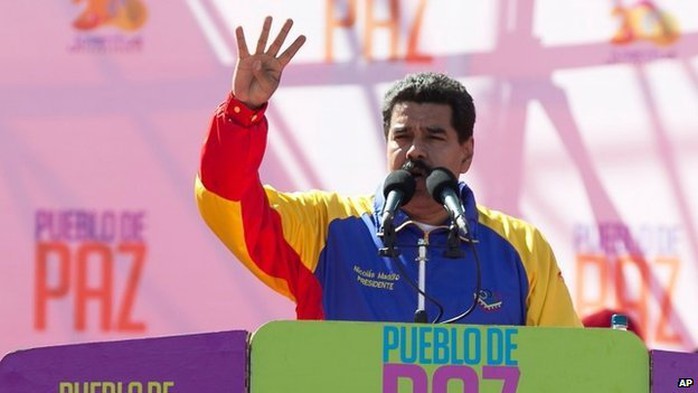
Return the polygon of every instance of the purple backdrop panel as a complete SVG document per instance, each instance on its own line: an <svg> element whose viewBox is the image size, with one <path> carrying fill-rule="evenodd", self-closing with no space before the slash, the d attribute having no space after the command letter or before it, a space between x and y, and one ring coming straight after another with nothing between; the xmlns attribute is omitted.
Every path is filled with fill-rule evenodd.
<svg viewBox="0 0 698 393"><path fill-rule="evenodd" d="M656 351L650 351L651 371L651 393L673 393L683 391L695 391L698 377L698 354L692 353L684 353L654 350Z"/></svg>
<svg viewBox="0 0 698 393"><path fill-rule="evenodd" d="M188 392L244 393L245 389L247 331L229 331L224 332L168 337L38 348L11 353L0 361L0 393L24 393L47 392L70 393L99 392L106 393L130 392L147 393Z"/></svg>

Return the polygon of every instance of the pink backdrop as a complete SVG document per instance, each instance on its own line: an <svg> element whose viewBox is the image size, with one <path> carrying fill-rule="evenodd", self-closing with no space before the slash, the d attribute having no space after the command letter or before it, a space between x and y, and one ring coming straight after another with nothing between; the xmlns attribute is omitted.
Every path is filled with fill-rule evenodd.
<svg viewBox="0 0 698 393"><path fill-rule="evenodd" d="M230 256L199 219L192 193L199 149L211 113L228 91L235 52L232 28L241 24L255 38L265 15L296 19L295 32L308 35L308 41L289 68L268 112L272 132L261 177L281 190L323 188L352 193L372 192L385 174L384 148L379 109L381 97L389 82L417 70L445 71L466 83L478 107L475 165L465 177L484 205L526 218L541 228L552 243L581 316L603 307L623 308L641 324L651 348L692 349L696 347L697 253L698 141L698 4L689 0L623 1L597 0L471 0L466 2L425 0L311 0L300 2L229 0L187 0L160 2L145 0L60 0L41 3L2 2L0 17L0 181L0 355L20 348L63 343L237 329L253 330L269 319L294 318L293 305L260 284Z"/></svg>

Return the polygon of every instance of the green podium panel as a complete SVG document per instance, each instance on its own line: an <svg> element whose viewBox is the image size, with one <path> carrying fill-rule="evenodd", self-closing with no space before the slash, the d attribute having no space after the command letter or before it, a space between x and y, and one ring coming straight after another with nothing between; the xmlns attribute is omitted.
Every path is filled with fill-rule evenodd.
<svg viewBox="0 0 698 393"><path fill-rule="evenodd" d="M649 393L649 357L645 345L632 333L607 329L547 328L502 326L399 324L348 322L279 321L262 326L251 338L250 393L314 392L353 393L363 392L402 393L540 393L546 392L587 393Z"/></svg>

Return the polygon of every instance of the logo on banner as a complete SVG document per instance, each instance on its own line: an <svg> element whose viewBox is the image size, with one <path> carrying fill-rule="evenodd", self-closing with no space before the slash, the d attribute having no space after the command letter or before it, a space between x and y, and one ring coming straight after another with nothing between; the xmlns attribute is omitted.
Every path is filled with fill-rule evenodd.
<svg viewBox="0 0 698 393"><path fill-rule="evenodd" d="M581 316L588 315L600 309L617 309L634 317L645 337L649 342L673 345L680 345L684 342L681 331L678 327L673 304L677 298L676 287L682 264L679 254L680 241L679 236L680 228L676 226L647 225L634 227L618 222L600 222L593 225L575 225L573 244L576 256L576 291L575 298L577 309Z"/></svg>
<svg viewBox="0 0 698 393"><path fill-rule="evenodd" d="M137 303L139 286L146 260L147 245L144 237L145 211L92 211L75 209L59 210L42 209L35 212L34 328L38 331L45 331L54 328L72 327L75 331L128 332L144 332L147 327L145 322L137 319L134 310Z"/></svg>
<svg viewBox="0 0 698 393"><path fill-rule="evenodd" d="M677 21L673 15L655 5L653 1L643 0L630 5L624 4L622 0L616 0L611 13L616 20L618 26L610 41L617 49L612 53L611 63L639 63L657 59L677 57L675 51L669 47L681 37ZM632 49L628 47L633 43L650 42L655 48Z"/></svg>
<svg viewBox="0 0 698 393"><path fill-rule="evenodd" d="M144 24L147 19L147 11L145 6L141 0L73 0L77 3L85 2L86 4L82 12L73 22L73 26L79 30L92 30L102 26L113 26L126 31L134 31L140 29Z"/></svg>
<svg viewBox="0 0 698 393"><path fill-rule="evenodd" d="M117 52L128 52L139 51L142 47L142 36L132 34L141 29L147 21L148 13L143 0L72 0L76 3L84 3L82 10L72 22L72 27L81 33L75 39L74 43L69 47L69 52L85 52L94 53ZM97 29L101 33L92 33ZM112 32L108 31L111 26Z"/></svg>
<svg viewBox="0 0 698 393"><path fill-rule="evenodd" d="M446 393L450 382L462 383L463 391L478 392L482 380L497 380L502 382L502 392L513 392L517 390L521 374L518 364L517 328L506 327L445 326L431 325L409 326L394 326L388 325L383 327L383 393L398 393L400 382L409 381L414 393Z"/></svg>

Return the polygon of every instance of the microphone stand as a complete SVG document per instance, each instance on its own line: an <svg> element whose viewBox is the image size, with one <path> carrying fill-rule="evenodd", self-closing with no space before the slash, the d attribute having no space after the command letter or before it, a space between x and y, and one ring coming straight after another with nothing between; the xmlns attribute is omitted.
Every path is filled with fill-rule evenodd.
<svg viewBox="0 0 698 393"><path fill-rule="evenodd" d="M418 263L418 287L420 291L418 291L418 304L414 316L414 323L427 323L428 317L425 306L425 297L426 267L427 258L426 253L426 248L427 242L422 237L418 241L418 257L415 259Z"/></svg>
<svg viewBox="0 0 698 393"><path fill-rule="evenodd" d="M418 240L419 253L416 259L419 265L418 278L418 303L417 308L414 314L414 323L428 323L428 317L425 305L425 301L426 263L427 262L426 249L427 242L422 238ZM383 247L379 248L379 256L394 258L400 255L396 245L396 231L391 217L385 221L381 229L377 234L383 243ZM398 265L401 262L397 261Z"/></svg>
<svg viewBox="0 0 698 393"><path fill-rule="evenodd" d="M394 225L392 221L392 217L391 217L385 221L381 230L377 235L381 239L383 243L383 247L379 248L379 255L385 257L389 257L391 258L399 256L400 253L395 244L396 242L396 233Z"/></svg>

